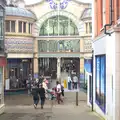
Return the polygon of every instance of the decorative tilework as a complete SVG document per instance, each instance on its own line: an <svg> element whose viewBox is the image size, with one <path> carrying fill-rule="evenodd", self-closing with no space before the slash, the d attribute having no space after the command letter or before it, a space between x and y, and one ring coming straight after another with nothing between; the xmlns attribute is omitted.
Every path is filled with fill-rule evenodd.
<svg viewBox="0 0 120 120"><path fill-rule="evenodd" d="M17 52L22 53L20 52L24 53L22 52L27 53L25 52L29 53L27 52L32 53L33 53L33 48L34 42L33 44L33 39L29 38L7 38L5 41L5 46L6 52Z"/></svg>

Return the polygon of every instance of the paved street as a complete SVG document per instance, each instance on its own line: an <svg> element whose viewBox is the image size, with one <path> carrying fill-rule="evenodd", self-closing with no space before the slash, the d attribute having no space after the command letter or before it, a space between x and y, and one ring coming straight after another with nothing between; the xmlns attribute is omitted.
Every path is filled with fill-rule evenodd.
<svg viewBox="0 0 120 120"><path fill-rule="evenodd" d="M91 111L86 105L86 94L85 94L82 92L79 93L79 105L77 108L75 105L75 92L66 92L65 95L64 103L60 105L58 105L54 100L54 104L52 107L51 101L46 101L45 108L42 110L41 110L39 105L36 111L33 107L32 102L32 97L25 95L19 95L9 96L5 97L5 101L6 105L5 113L0 116L0 120L62 120L60 119L69 120L89 120L101 120L100 117L96 116L96 114L91 112Z"/></svg>

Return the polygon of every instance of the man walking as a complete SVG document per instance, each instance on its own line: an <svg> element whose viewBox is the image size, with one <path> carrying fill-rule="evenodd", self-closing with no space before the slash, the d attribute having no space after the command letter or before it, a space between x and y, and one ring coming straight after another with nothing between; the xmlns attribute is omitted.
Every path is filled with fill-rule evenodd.
<svg viewBox="0 0 120 120"><path fill-rule="evenodd" d="M68 89L71 90L71 85L72 81L70 75L68 75Z"/></svg>
<svg viewBox="0 0 120 120"><path fill-rule="evenodd" d="M34 104L34 108L36 109L39 102L39 97L37 84L34 83L34 85L32 89L32 92Z"/></svg>
<svg viewBox="0 0 120 120"><path fill-rule="evenodd" d="M45 102L45 89L44 89L42 84L40 84L39 92L41 103L41 108L42 110Z"/></svg>
<svg viewBox="0 0 120 120"><path fill-rule="evenodd" d="M78 82L78 78L76 74L73 78L74 86L76 90L77 88Z"/></svg>

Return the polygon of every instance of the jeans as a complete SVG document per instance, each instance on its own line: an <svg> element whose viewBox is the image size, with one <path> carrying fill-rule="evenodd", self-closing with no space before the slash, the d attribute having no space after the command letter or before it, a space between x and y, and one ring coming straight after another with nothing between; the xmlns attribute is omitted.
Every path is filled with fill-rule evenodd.
<svg viewBox="0 0 120 120"><path fill-rule="evenodd" d="M41 101L41 105L44 105L45 101L45 97L40 97Z"/></svg>
<svg viewBox="0 0 120 120"><path fill-rule="evenodd" d="M75 89L77 89L77 82L74 83Z"/></svg>
<svg viewBox="0 0 120 120"><path fill-rule="evenodd" d="M37 105L38 105L39 99L34 99L34 104Z"/></svg>
<svg viewBox="0 0 120 120"><path fill-rule="evenodd" d="M68 82L68 89L71 90L71 82Z"/></svg>

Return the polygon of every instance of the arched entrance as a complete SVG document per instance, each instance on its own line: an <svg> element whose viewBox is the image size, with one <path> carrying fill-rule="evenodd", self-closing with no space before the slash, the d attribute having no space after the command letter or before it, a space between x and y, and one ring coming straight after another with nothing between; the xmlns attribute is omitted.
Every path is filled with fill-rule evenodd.
<svg viewBox="0 0 120 120"><path fill-rule="evenodd" d="M80 43L79 32L77 27L71 19L65 16L59 15L60 16L56 15L57 16L53 16L44 21L40 28L38 42L38 48L39 66L39 73L40 75L43 74L46 76L51 76L53 79L60 78L61 72L66 72L68 75L69 71L67 68L71 61L72 61L73 66L75 65L72 70L77 73L79 74L80 70L80 65L76 65L76 61L78 61L77 64L80 64L80 59L79 61L80 55Z"/></svg>

